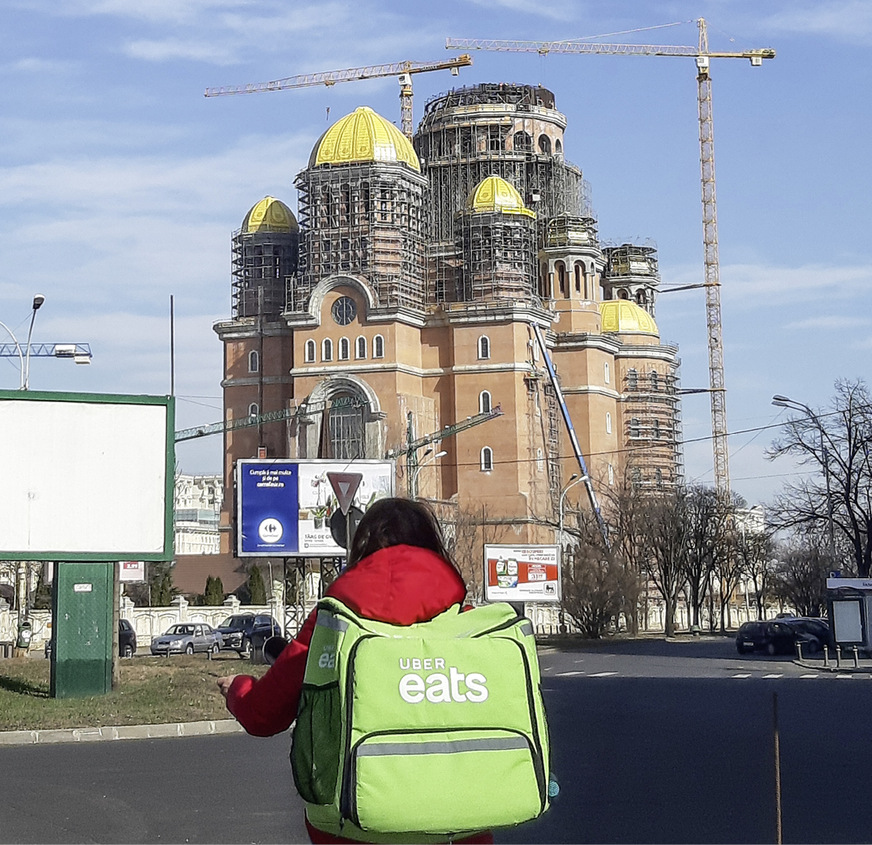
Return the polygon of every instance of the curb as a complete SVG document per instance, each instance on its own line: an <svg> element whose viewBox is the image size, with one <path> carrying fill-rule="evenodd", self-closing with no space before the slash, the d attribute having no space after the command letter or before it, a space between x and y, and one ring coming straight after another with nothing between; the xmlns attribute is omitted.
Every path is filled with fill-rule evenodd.
<svg viewBox="0 0 872 845"><path fill-rule="evenodd" d="M121 740L200 736L222 734L240 733L245 731L235 719L196 722L147 725L62 729L28 730L0 732L0 746L42 745L75 742L90 742L108 740Z"/></svg>

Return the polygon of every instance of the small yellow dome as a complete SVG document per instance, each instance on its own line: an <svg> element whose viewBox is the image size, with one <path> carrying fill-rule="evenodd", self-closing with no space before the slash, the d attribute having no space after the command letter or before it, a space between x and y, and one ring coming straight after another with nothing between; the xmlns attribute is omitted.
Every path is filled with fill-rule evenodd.
<svg viewBox="0 0 872 845"><path fill-rule="evenodd" d="M630 300L617 299L600 302L598 306L602 317L602 333L641 333L659 336L659 331L654 320L648 312Z"/></svg>
<svg viewBox="0 0 872 845"><path fill-rule="evenodd" d="M396 126L367 107L360 107L339 120L324 133L316 145L309 160L309 167L357 162L403 162L420 173L420 163L411 143Z"/></svg>
<svg viewBox="0 0 872 845"><path fill-rule="evenodd" d="M250 209L243 221L241 229L245 233L266 232L290 233L299 231L299 226L289 207L281 201L271 196L266 196Z"/></svg>
<svg viewBox="0 0 872 845"><path fill-rule="evenodd" d="M507 214L518 214L536 218L535 212L525 207L521 194L511 184L501 177L492 175L481 181L469 196L466 203L466 210L476 212L499 212Z"/></svg>

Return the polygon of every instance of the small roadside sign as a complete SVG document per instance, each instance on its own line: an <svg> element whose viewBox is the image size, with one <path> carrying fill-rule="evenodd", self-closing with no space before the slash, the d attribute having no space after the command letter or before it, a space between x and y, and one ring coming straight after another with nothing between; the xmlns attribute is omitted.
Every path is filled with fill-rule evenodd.
<svg viewBox="0 0 872 845"><path fill-rule="evenodd" d="M343 515L347 515L359 486L363 478L363 473L351 473L327 472L326 475L337 498L339 507Z"/></svg>

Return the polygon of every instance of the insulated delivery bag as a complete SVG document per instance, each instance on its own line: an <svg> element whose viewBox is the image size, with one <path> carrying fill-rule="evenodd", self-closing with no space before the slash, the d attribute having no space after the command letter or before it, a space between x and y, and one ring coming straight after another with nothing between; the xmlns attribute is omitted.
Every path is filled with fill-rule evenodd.
<svg viewBox="0 0 872 845"><path fill-rule="evenodd" d="M497 603L461 612L458 604L426 623L402 627L359 617L339 601L327 597L319 602L316 626L312 635L291 753L294 781L307 806L308 819L316 828L367 841L391 841L377 834L409 834L442 836L515 825L538 817L548 808L549 742L532 624L506 604Z"/></svg>

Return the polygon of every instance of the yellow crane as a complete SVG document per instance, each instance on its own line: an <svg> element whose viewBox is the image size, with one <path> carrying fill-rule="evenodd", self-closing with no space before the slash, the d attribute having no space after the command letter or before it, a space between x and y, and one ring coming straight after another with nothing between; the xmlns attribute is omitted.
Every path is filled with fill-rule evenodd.
<svg viewBox="0 0 872 845"><path fill-rule="evenodd" d="M472 65L473 61L469 54L464 54L445 61L423 62L407 61L324 72L297 75L267 82L209 88L205 92L205 97L269 92L320 85L331 86L338 83L380 77L397 76L400 84L401 124L403 134L411 140L413 132L413 103L412 74L449 69L454 76L458 75L460 67Z"/></svg>
<svg viewBox="0 0 872 845"><path fill-rule="evenodd" d="M446 39L446 49L472 49L511 52L534 52L541 55L556 54L589 54L693 57L697 68L702 211L704 242L704 284L686 287L705 287L706 299L714 471L716 489L723 494L729 493L730 485L721 314L720 291L711 79L709 65L712 58L741 58L749 60L752 66L761 66L764 59L774 59L776 50L769 48L732 52L709 50L706 21L700 17L697 21L699 38L697 46L620 44L566 41L531 41Z"/></svg>

